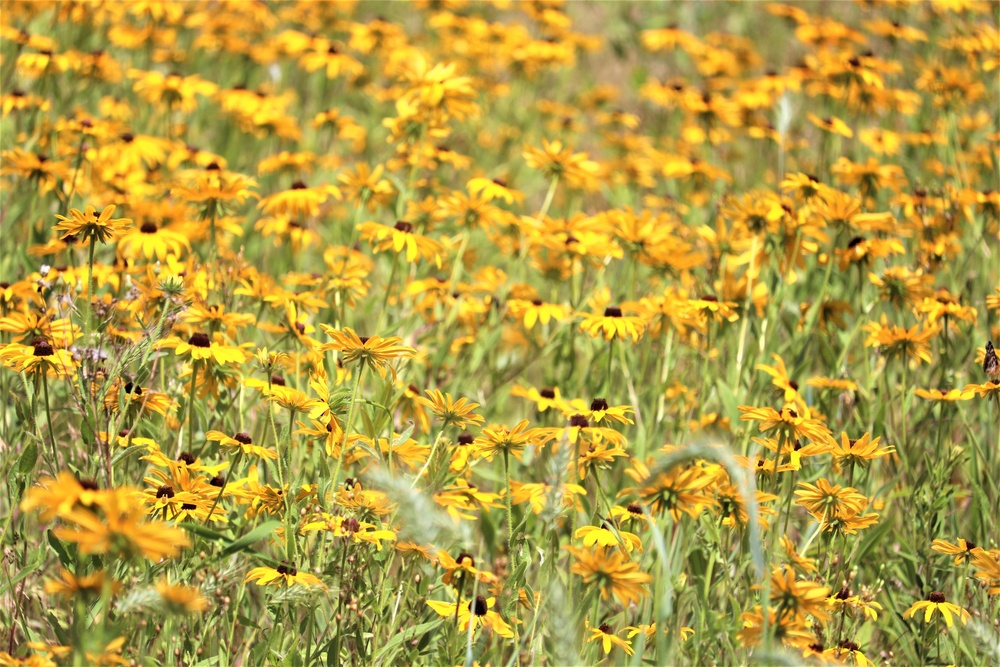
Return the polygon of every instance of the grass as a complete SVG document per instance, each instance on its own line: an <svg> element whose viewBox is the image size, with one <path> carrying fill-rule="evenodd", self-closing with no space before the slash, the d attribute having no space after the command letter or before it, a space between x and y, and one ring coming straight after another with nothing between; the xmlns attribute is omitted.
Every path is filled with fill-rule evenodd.
<svg viewBox="0 0 1000 667"><path fill-rule="evenodd" d="M1000 366L990 341L1000 341L997 6L990 3L733 5L717 3L116 3L100 6L4 1L0 60L0 464L8 481L0 495L0 664L287 665L995 664L1000 658L1000 535L994 515L1000 487Z"/></svg>

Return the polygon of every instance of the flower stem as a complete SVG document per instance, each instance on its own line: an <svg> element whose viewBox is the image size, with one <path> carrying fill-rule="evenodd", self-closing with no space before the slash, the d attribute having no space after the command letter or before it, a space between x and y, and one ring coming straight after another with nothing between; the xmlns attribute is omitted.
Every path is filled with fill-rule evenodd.
<svg viewBox="0 0 1000 667"><path fill-rule="evenodd" d="M335 488L338 484L339 475L341 470L345 452L346 451L356 409L358 395L364 369L364 366L359 366L352 395L350 408L343 432L343 439L335 468L332 475L332 482ZM336 504L336 490L334 493L334 504Z"/></svg>
<svg viewBox="0 0 1000 667"><path fill-rule="evenodd" d="M190 386L188 408L188 447L193 450L194 446L194 406L196 395L196 381L199 364L197 360L192 360L192 374Z"/></svg>
<svg viewBox="0 0 1000 667"><path fill-rule="evenodd" d="M51 449L52 465L53 475L57 472L59 467L58 454L55 442L55 433L52 425L47 377L47 372L41 372L44 398L44 404L49 437L51 442Z"/></svg>
<svg viewBox="0 0 1000 667"><path fill-rule="evenodd" d="M84 322L85 332L85 339L89 339L91 332L91 310L95 287L93 277L93 270L96 246L96 239L91 235L90 241L88 267L86 311Z"/></svg>
<svg viewBox="0 0 1000 667"><path fill-rule="evenodd" d="M508 533L508 557L512 565L512 569L516 569L517 564L515 555L512 547L513 543L513 529L512 508L510 479L509 462L509 452L506 448L504 451L504 468L506 488L506 502Z"/></svg>

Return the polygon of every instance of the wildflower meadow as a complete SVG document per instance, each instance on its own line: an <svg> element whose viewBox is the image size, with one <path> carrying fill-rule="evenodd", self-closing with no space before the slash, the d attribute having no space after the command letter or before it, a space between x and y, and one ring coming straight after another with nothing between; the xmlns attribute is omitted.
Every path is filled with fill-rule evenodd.
<svg viewBox="0 0 1000 667"><path fill-rule="evenodd" d="M748 2L500 0L1 0L0 26L0 666L127 665L188 667L642 665L1000 665L1000 323L1000 3L990 0Z"/></svg>

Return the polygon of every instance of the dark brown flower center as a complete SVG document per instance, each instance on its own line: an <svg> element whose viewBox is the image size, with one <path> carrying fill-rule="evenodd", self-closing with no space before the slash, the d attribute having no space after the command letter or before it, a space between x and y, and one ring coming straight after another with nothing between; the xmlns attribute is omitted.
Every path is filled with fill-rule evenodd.
<svg viewBox="0 0 1000 667"><path fill-rule="evenodd" d="M158 227L155 223L146 221L142 224L140 228L140 232L146 234L154 234L158 231Z"/></svg>
<svg viewBox="0 0 1000 667"><path fill-rule="evenodd" d="M472 444L474 439L472 435L468 433L463 433L458 436L457 441L459 445L463 445L463 446Z"/></svg>
<svg viewBox="0 0 1000 667"><path fill-rule="evenodd" d="M602 623L599 627L600 631L605 634L615 634L611 626L607 624Z"/></svg>
<svg viewBox="0 0 1000 667"><path fill-rule="evenodd" d="M405 233L411 233L413 229L412 224L406 221L401 220L395 223L394 227L397 231L401 231Z"/></svg>
<svg viewBox="0 0 1000 667"><path fill-rule="evenodd" d="M937 603L944 603L946 599L943 593L934 591L930 594L928 599L932 602Z"/></svg>
<svg viewBox="0 0 1000 667"><path fill-rule="evenodd" d="M181 507L181 511L182 510L188 511L197 509L197 505L190 503L183 503Z"/></svg>
<svg viewBox="0 0 1000 667"><path fill-rule="evenodd" d="M188 465L194 464L196 460L195 456L189 452L182 452L178 458L178 461L182 462Z"/></svg>
<svg viewBox="0 0 1000 667"><path fill-rule="evenodd" d="M580 414L576 414L571 416L569 422L569 427L576 427L585 428L589 427L589 423L585 416Z"/></svg>
<svg viewBox="0 0 1000 667"><path fill-rule="evenodd" d="M291 185L291 189L294 190L306 189L307 185L302 181L296 181Z"/></svg>
<svg viewBox="0 0 1000 667"><path fill-rule="evenodd" d="M175 495L174 489L169 485L162 485L157 489L156 496L157 499L166 498L173 498Z"/></svg>
<svg viewBox="0 0 1000 667"><path fill-rule="evenodd" d="M220 475L217 475L211 479L209 483L212 487L221 488L225 486L225 478Z"/></svg>
<svg viewBox="0 0 1000 667"><path fill-rule="evenodd" d="M616 306L610 306L605 309L604 313L604 317L622 317L622 312L620 308Z"/></svg>
<svg viewBox="0 0 1000 667"><path fill-rule="evenodd" d="M98 485L94 480L88 479L81 479L77 481L83 489L88 490L95 491L101 489Z"/></svg>
<svg viewBox="0 0 1000 667"><path fill-rule="evenodd" d="M603 410L605 411L609 409L609 406L605 398L594 398L590 406L590 411L599 411Z"/></svg>
<svg viewBox="0 0 1000 667"><path fill-rule="evenodd" d="M540 396L546 399L550 400L555 398L555 393L554 389L550 388L544 388L539 391Z"/></svg>
<svg viewBox="0 0 1000 667"><path fill-rule="evenodd" d="M469 609L477 616L485 616L488 611L488 605L485 596L477 596L473 602L470 602Z"/></svg>
<svg viewBox="0 0 1000 667"><path fill-rule="evenodd" d="M252 444L252 439L250 435L244 432L240 432L234 435L233 439L242 444L247 445Z"/></svg>
<svg viewBox="0 0 1000 667"><path fill-rule="evenodd" d="M270 383L273 385L282 386L286 386L286 383L284 379L281 375L273 375L270 379Z"/></svg>
<svg viewBox="0 0 1000 667"><path fill-rule="evenodd" d="M33 347L33 356L38 357L54 356L54 350L51 344L45 340L38 341L36 340Z"/></svg>
<svg viewBox="0 0 1000 667"><path fill-rule="evenodd" d="M211 339L206 333L194 333L189 339L188 344L194 347L207 348L211 347Z"/></svg>
<svg viewBox="0 0 1000 667"><path fill-rule="evenodd" d="M467 553L463 552L458 555L459 556L455 559L459 566L463 565L464 561L467 560L470 567L475 567L475 562L473 557Z"/></svg>

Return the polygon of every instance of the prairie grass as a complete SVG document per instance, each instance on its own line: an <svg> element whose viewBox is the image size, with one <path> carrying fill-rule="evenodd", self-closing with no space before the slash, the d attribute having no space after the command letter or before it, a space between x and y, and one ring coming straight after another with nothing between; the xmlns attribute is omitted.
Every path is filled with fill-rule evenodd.
<svg viewBox="0 0 1000 667"><path fill-rule="evenodd" d="M315 2L3 1L0 14L0 467L0 665L742 665L747 664L998 665L1000 658L1000 368L991 340L1000 342L1000 4L976 0L810 3Z"/></svg>

